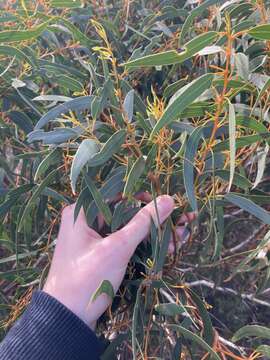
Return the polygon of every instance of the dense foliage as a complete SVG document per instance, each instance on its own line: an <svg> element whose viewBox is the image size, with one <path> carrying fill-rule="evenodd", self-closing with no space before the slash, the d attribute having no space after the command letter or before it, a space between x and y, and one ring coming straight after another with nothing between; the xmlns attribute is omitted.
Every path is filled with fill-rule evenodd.
<svg viewBox="0 0 270 360"><path fill-rule="evenodd" d="M102 359L112 359L116 353L119 359L254 359L259 353L270 359L269 339L270 293L269 247L270 201L268 154L270 141L269 123L270 65L268 56L270 49L270 0L205 1L195 0L107 0L25 0L15 1L7 0L1 4L0 27L0 139L0 271L0 305L3 329L10 325L20 314L34 289L42 286L50 262L61 211L64 205L76 201L76 214L83 207L90 226L99 228L102 213L105 223L103 234L120 229L144 204L135 195L142 191L149 192L154 199L160 194L174 195L176 209L171 219L161 228L152 227L150 241L140 245L130 264L123 286L97 328L112 342ZM175 234L175 223L180 213L197 211L197 219L189 225L190 237L172 256L166 256L170 236Z"/></svg>

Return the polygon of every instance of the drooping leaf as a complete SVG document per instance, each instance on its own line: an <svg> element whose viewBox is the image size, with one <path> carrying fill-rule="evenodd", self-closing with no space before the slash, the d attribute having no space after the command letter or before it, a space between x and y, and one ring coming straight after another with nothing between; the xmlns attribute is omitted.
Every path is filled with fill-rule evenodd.
<svg viewBox="0 0 270 360"><path fill-rule="evenodd" d="M256 39L263 40L270 40L270 24L262 24L264 25L259 25L249 30L248 33L250 35Z"/></svg>
<svg viewBox="0 0 270 360"><path fill-rule="evenodd" d="M35 67L36 66L35 59L32 58L25 53L20 49L12 46L6 45L0 45L0 54L4 54L5 55L14 57L18 60L22 61L26 61L33 67Z"/></svg>
<svg viewBox="0 0 270 360"><path fill-rule="evenodd" d="M54 180L55 176L59 170L59 168L55 169L47 175L45 179L38 185L35 187L33 193L31 197L27 203L26 207L25 207L19 222L18 229L20 232L23 228L24 222L30 214L32 208L35 204L42 192L45 188L46 187Z"/></svg>
<svg viewBox="0 0 270 360"><path fill-rule="evenodd" d="M123 107L125 112L127 116L128 121L131 122L133 117L134 98L134 92L135 92L132 88L127 94L124 100Z"/></svg>
<svg viewBox="0 0 270 360"><path fill-rule="evenodd" d="M109 200L113 200L119 193L123 191L124 185L124 181L123 181L125 173L125 171L124 167L118 167L117 170L118 170L115 174L105 181L101 188L100 187L99 192L102 197L104 201ZM95 202L95 201L90 202L90 203L86 213L87 222L89 226L91 226L95 220L98 214L98 208ZM111 228L113 225L113 219L112 217L112 221Z"/></svg>
<svg viewBox="0 0 270 360"><path fill-rule="evenodd" d="M77 179L82 169L86 164L94 155L98 153L99 149L99 147L96 141L92 139L86 139L81 142L81 143L73 159L71 169L70 175L71 185L73 193L77 192L76 191L76 185Z"/></svg>
<svg viewBox="0 0 270 360"><path fill-rule="evenodd" d="M50 110L45 114L43 115L35 126L36 130L40 129L46 125L49 121L55 120L61 115L65 114L70 111L81 111L92 108L91 107L91 103L93 99L93 96L83 96L76 98L59 105L54 108Z"/></svg>
<svg viewBox="0 0 270 360"><path fill-rule="evenodd" d="M236 148L236 120L234 107L232 103L228 100L229 110L229 137L230 157L230 176L228 190L229 192L232 185L234 176L235 168Z"/></svg>
<svg viewBox="0 0 270 360"><path fill-rule="evenodd" d="M195 212L198 211L198 207L195 193L194 178L194 164L195 156L197 152L198 144L202 137L202 128L197 127L191 134L187 142L186 147L184 158L183 171L184 182L186 193L190 203L191 207Z"/></svg>
<svg viewBox="0 0 270 360"><path fill-rule="evenodd" d="M108 225L110 224L112 219L112 215L109 207L107 203L103 201L103 199L99 191L91 178L87 175L85 175L84 178L87 186L92 195L97 207L103 216L105 221Z"/></svg>
<svg viewBox="0 0 270 360"><path fill-rule="evenodd" d="M210 88L212 83L213 78L213 74L207 74L200 77L189 84L182 93L178 96L168 105L163 114L159 120L154 127L150 136L151 140L158 131L172 122L178 117L180 117L182 112L195 100L206 90Z"/></svg>
<svg viewBox="0 0 270 360"><path fill-rule="evenodd" d="M0 32L0 43L24 41L25 40L29 40L35 38L36 38L41 35L43 31L47 28L51 20L49 20L44 23L30 29L26 30L7 30Z"/></svg>
<svg viewBox="0 0 270 360"><path fill-rule="evenodd" d="M34 181L36 182L38 178L44 174L48 169L51 166L59 162L61 154L61 153L58 148L55 148L41 161L37 169L34 177Z"/></svg>
<svg viewBox="0 0 270 360"><path fill-rule="evenodd" d="M264 172L266 164L266 161L269 150L269 145L270 144L266 143L265 147L262 149L258 151L257 172L256 178L254 182L253 188L256 188L259 183L261 182Z"/></svg>
<svg viewBox="0 0 270 360"><path fill-rule="evenodd" d="M252 336L265 339L270 339L270 329L267 327L262 326L258 325L248 325L239 329L233 336L232 340L235 342L240 340L245 337L252 337Z"/></svg>
<svg viewBox="0 0 270 360"><path fill-rule="evenodd" d="M221 0L206 0L201 4L193 9L190 13L188 17L186 19L182 27L179 38L179 44L181 47L184 42L185 37L191 27L193 21L196 17L201 15L206 9L213 5L217 4L221 2Z"/></svg>
<svg viewBox="0 0 270 360"><path fill-rule="evenodd" d="M235 63L237 71L241 78L247 81L248 81L250 73L249 68L249 60L247 56L243 53L236 53L235 56Z"/></svg>
<svg viewBox="0 0 270 360"><path fill-rule="evenodd" d="M266 224L270 225L270 214L265 210L253 202L251 200L239 195L233 193L229 193L224 196L225 200L229 201L230 202L248 212L256 217Z"/></svg>
<svg viewBox="0 0 270 360"><path fill-rule="evenodd" d="M161 66L181 63L193 56L205 47L213 43L217 38L217 32L211 31L200 35L193 39L189 42L182 48L184 48L182 52L178 52L174 50L163 52L156 54L148 55L144 57L138 59L132 60L123 65L128 69L132 69L140 67L144 67Z"/></svg>
<svg viewBox="0 0 270 360"><path fill-rule="evenodd" d="M145 168L145 161L143 157L139 157L134 163L127 177L123 193L123 196L126 196L131 193L138 179L139 179L143 172Z"/></svg>
<svg viewBox="0 0 270 360"><path fill-rule="evenodd" d="M89 166L93 167L94 166L99 166L103 164L109 160L116 152L118 152L125 141L126 136L126 132L123 128L113 134L108 140L102 147L98 153L94 156L93 156L89 162Z"/></svg>
<svg viewBox="0 0 270 360"><path fill-rule="evenodd" d="M202 347L206 352L210 354L213 359L217 360L221 360L219 356L217 354L201 337L196 334L185 328L180 325L168 324L168 327L178 332L186 338L192 341L193 341Z"/></svg>

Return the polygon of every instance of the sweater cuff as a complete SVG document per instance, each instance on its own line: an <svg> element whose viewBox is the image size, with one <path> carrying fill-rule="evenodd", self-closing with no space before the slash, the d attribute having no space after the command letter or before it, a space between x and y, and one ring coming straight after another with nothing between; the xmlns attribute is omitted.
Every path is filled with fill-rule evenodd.
<svg viewBox="0 0 270 360"><path fill-rule="evenodd" d="M22 316L13 327L7 336L7 340L11 341L14 349L16 348L16 354L24 354L23 358L28 359L43 359L42 354L46 354L46 359L64 359L81 360L98 359L104 349L101 342L87 325L60 302L48 294L43 291L36 291L33 295L31 302Z"/></svg>

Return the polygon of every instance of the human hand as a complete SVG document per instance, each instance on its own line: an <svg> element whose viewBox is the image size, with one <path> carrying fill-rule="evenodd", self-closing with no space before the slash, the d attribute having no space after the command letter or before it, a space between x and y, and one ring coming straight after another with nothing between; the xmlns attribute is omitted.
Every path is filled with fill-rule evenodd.
<svg viewBox="0 0 270 360"><path fill-rule="evenodd" d="M138 244L148 235L152 218L156 223L156 210L153 200L140 210L127 225L120 230L104 238L87 225L83 209L74 224L74 212L75 204L68 206L63 210L60 228L50 271L43 290L58 300L68 308L94 330L96 322L105 311L112 300L105 294L101 294L95 301L91 302L91 298L104 279L108 280L112 285L116 293L124 277L128 263ZM170 196L162 195L157 198L157 208L160 222L163 223L173 211L174 205L174 201ZM176 228L177 235L183 236L183 226Z"/></svg>

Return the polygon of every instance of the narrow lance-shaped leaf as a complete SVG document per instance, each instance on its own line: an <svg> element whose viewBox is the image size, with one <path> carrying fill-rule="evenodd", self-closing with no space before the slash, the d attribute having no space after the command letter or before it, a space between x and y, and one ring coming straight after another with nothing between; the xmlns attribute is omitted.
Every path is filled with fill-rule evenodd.
<svg viewBox="0 0 270 360"><path fill-rule="evenodd" d="M134 307L132 321L132 336L131 334L132 340L132 348L133 360L137 360L137 353L138 343L137 336L138 330L144 330L140 328L139 329L142 304L142 287L140 286L137 291L135 304Z"/></svg>
<svg viewBox="0 0 270 360"><path fill-rule="evenodd" d="M143 172L145 168L145 161L143 157L144 156L140 157L139 157L132 166L127 178L123 193L124 196L126 196L130 193L131 193L138 179L139 179Z"/></svg>
<svg viewBox="0 0 270 360"><path fill-rule="evenodd" d="M99 190L100 194L104 200L104 201L115 198L119 193L123 191L124 184L123 180L125 173L125 168L123 167L118 167L118 172L107 180L107 179ZM98 215L98 209L96 204L93 200L89 206L86 212L86 216L88 225L91 226L95 220L97 215Z"/></svg>
<svg viewBox="0 0 270 360"><path fill-rule="evenodd" d="M87 139L83 140L78 149L76 153L72 162L70 177L72 190L74 194L76 191L76 185L77 179L82 169L89 160L98 152L99 148L98 144L92 139Z"/></svg>
<svg viewBox="0 0 270 360"><path fill-rule="evenodd" d="M186 19L182 27L179 39L179 46L181 46L183 44L185 36L192 27L192 23L195 18L203 13L209 6L214 5L221 2L221 0L206 0L200 5L193 9L189 15Z"/></svg>
<svg viewBox="0 0 270 360"><path fill-rule="evenodd" d="M34 59L33 59L25 54L23 51L18 48L13 47L8 45L0 45L0 54L2 54L10 56L15 56L17 60L18 59L23 61L27 61L32 67L35 67L35 64Z"/></svg>
<svg viewBox="0 0 270 360"><path fill-rule="evenodd" d="M257 168L257 173L255 181L253 187L253 189L257 187L257 185L261 182L264 172L266 164L266 161L269 150L269 145L270 144L266 143L265 147L259 151L258 155Z"/></svg>
<svg viewBox="0 0 270 360"><path fill-rule="evenodd" d="M194 101L205 91L210 88L213 80L214 74L207 74L200 77L192 82L176 97L174 99L167 107L159 120L154 127L150 136L150 139L153 139L154 135L165 126L166 126L172 122L178 117L180 117L181 113Z"/></svg>
<svg viewBox="0 0 270 360"><path fill-rule="evenodd" d="M196 334L185 328L180 325L178 325L168 324L167 326L172 329L180 333L186 338L198 344L206 351L211 355L212 359L218 360L222 360L220 358L214 350L200 337Z"/></svg>
<svg viewBox="0 0 270 360"><path fill-rule="evenodd" d="M104 202L102 196L97 188L94 183L92 179L87 175L85 175L85 181L88 188L91 193L96 204L99 210L104 217L105 222L109 225L111 223L112 215L109 207L107 203Z"/></svg>
<svg viewBox="0 0 270 360"><path fill-rule="evenodd" d="M46 125L49 121L54 120L59 116L66 113L70 111L80 111L88 109L92 108L91 107L91 103L93 99L93 96L83 96L71 100L57 106L50 110L40 118L35 127L35 130L40 129Z"/></svg>
<svg viewBox="0 0 270 360"><path fill-rule="evenodd" d="M230 191L233 181L235 169L236 146L236 123L235 112L233 104L228 100L229 110L229 137L230 157L230 175L228 191Z"/></svg>
<svg viewBox="0 0 270 360"><path fill-rule="evenodd" d="M249 61L248 56L243 53L236 53L235 56L235 63L237 71L241 78L247 81L248 81L250 72L249 69Z"/></svg>
<svg viewBox="0 0 270 360"><path fill-rule="evenodd" d="M172 235L171 222L168 220L166 223L165 228L162 235L159 248L158 256L155 260L154 258L155 263L154 266L154 271L155 273L159 273L163 268L167 254L168 254L168 248L170 240Z"/></svg>
<svg viewBox="0 0 270 360"><path fill-rule="evenodd" d="M46 172L50 166L57 163L60 159L60 155L61 153L59 149L57 148L55 148L41 161L37 169L34 177L34 181L36 182L38 178Z"/></svg>
<svg viewBox="0 0 270 360"><path fill-rule="evenodd" d="M192 133L189 138L187 142L184 158L183 171L184 182L186 193L190 203L191 207L195 212L198 211L198 207L195 193L194 180L194 162L199 142L202 136L202 128L197 127Z"/></svg>
<svg viewBox="0 0 270 360"><path fill-rule="evenodd" d="M2 43L9 42L14 42L28 40L35 38L36 38L41 35L43 31L47 28L51 20L49 20L44 23L30 29L26 30L7 30L0 32L0 42Z"/></svg>
<svg viewBox="0 0 270 360"><path fill-rule="evenodd" d="M134 99L134 91L132 88L127 94L124 100L123 107L126 114L129 122L131 122L133 117Z"/></svg>
<svg viewBox="0 0 270 360"><path fill-rule="evenodd" d="M240 340L245 337L249 337L254 336L260 338L269 339L270 341L270 329L267 327L256 325L248 325L239 329L234 335L232 339L235 342Z"/></svg>
<svg viewBox="0 0 270 360"><path fill-rule="evenodd" d="M32 207L38 199L42 192L53 180L56 174L59 170L60 169L56 169L47 175L47 176L35 189L24 210L19 223L18 228L19 233L23 228L24 222L30 213Z"/></svg>
<svg viewBox="0 0 270 360"><path fill-rule="evenodd" d="M260 100L266 91L270 86L270 76L260 91L254 105L252 109L251 116L254 113L257 106Z"/></svg>
<svg viewBox="0 0 270 360"><path fill-rule="evenodd" d="M256 217L266 224L270 225L270 214L265 210L250 200L241 196L231 193L224 195L225 200L226 200L230 202L248 212Z"/></svg>
<svg viewBox="0 0 270 360"><path fill-rule="evenodd" d="M215 337L214 331L209 313L206 309L203 301L194 291L190 290L191 292L192 299L195 303L197 307L197 310L199 313L203 322L204 327L203 328L203 337L209 346L212 346L214 339L214 335Z"/></svg>
<svg viewBox="0 0 270 360"><path fill-rule="evenodd" d="M50 5L51 7L62 8L78 8L82 6L82 1L80 0L51 0Z"/></svg>
<svg viewBox="0 0 270 360"><path fill-rule="evenodd" d="M95 166L99 166L103 164L109 160L116 152L118 152L125 141L126 135L126 130L122 129L113 134L103 146L99 152L89 161L89 166L93 167Z"/></svg>
<svg viewBox="0 0 270 360"><path fill-rule="evenodd" d="M205 47L213 43L217 38L217 32L212 31L205 33L198 36L183 46L183 51L179 53L175 50L172 50L155 54L148 55L128 62L123 64L127 69L131 68L132 69L140 67L147 67L168 65L175 64L179 64L192 57L193 56Z"/></svg>
<svg viewBox="0 0 270 360"><path fill-rule="evenodd" d="M255 27L250 29L247 33L256 39L263 40L270 40L270 24L265 24L263 25L259 25Z"/></svg>

